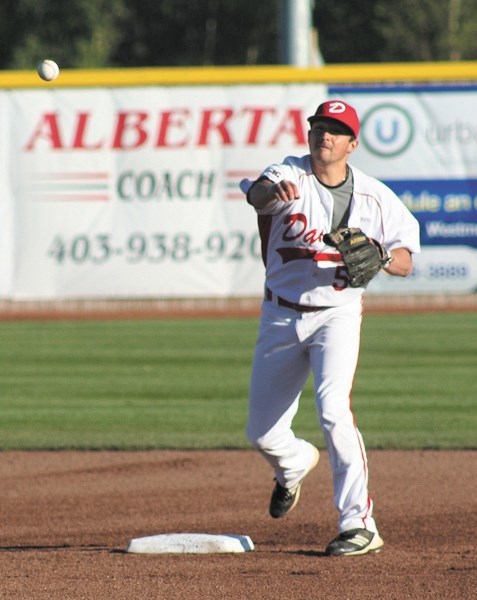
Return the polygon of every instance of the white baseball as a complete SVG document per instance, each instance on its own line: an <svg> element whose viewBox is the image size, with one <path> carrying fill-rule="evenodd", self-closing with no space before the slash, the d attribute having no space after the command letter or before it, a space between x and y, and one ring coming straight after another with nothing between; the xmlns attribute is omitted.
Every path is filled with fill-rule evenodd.
<svg viewBox="0 0 477 600"><path fill-rule="evenodd" d="M47 59L38 64L37 70L39 75L43 80L48 81L53 81L58 77L59 73L59 68L57 64L53 60Z"/></svg>

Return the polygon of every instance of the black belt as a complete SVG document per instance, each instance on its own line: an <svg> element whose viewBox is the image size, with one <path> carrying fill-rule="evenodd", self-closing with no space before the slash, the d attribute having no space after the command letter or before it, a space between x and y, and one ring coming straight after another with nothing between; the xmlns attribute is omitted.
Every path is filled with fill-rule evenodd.
<svg viewBox="0 0 477 600"><path fill-rule="evenodd" d="M284 307L292 309L299 312L314 312L326 309L331 307L325 306L315 306L303 305L296 303L291 302L279 296L275 296L277 304ZM265 295L267 300L273 301L273 292L266 286Z"/></svg>

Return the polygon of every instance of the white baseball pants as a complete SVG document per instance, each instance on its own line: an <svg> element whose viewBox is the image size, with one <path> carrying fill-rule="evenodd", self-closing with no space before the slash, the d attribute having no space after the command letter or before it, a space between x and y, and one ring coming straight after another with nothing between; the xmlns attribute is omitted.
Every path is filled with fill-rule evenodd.
<svg viewBox="0 0 477 600"><path fill-rule="evenodd" d="M311 444L296 437L292 429L293 419L297 412L302 390L310 374L313 374L317 414L325 439L333 476L334 502L339 513L338 528L340 532L362 527L376 533L377 529L372 515L373 505L368 493L368 474L366 453L361 435L356 426L350 404L351 388L359 354L362 307L360 298L347 305L310 313L300 313L264 300L251 377L247 434L252 445L260 451L273 468L278 482L290 488L303 477L313 457Z"/></svg>

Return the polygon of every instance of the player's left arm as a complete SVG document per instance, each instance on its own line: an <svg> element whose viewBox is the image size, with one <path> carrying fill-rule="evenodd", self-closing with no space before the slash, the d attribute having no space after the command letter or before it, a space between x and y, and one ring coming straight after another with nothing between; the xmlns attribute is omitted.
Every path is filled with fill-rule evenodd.
<svg viewBox="0 0 477 600"><path fill-rule="evenodd" d="M392 261L384 269L387 273L391 275L405 277L411 274L413 266L412 254L407 248L401 247L402 248L397 248L389 252L391 253Z"/></svg>
<svg viewBox="0 0 477 600"><path fill-rule="evenodd" d="M383 220L383 230L380 242L386 249L386 253L391 255L392 260L384 266L384 270L390 275L402 277L408 277L413 271L413 255L420 252L420 232L419 223L412 213L405 206L397 195L386 186L380 182L383 201L381 204Z"/></svg>

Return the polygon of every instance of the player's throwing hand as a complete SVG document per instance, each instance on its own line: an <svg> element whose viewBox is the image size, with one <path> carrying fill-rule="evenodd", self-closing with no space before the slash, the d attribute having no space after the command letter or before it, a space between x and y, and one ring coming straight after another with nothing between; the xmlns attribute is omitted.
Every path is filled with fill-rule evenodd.
<svg viewBox="0 0 477 600"><path fill-rule="evenodd" d="M285 202L295 200L299 198L299 191L297 187L293 182L284 180L270 186L268 186L268 193L270 200L280 200Z"/></svg>

